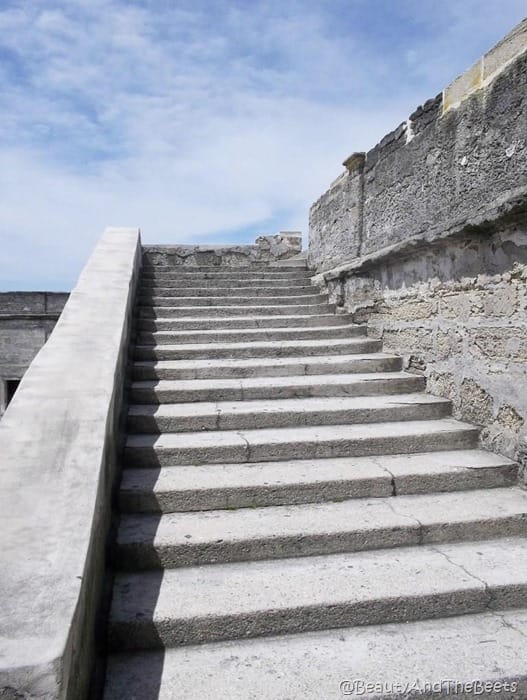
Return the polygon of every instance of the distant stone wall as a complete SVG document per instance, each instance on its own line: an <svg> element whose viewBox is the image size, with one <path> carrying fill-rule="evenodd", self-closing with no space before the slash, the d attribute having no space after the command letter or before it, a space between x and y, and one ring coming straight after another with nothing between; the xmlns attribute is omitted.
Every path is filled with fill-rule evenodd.
<svg viewBox="0 0 527 700"><path fill-rule="evenodd" d="M429 101L367 154L356 154L345 162L347 170L311 208L308 263L317 273L314 280L329 290L332 300L368 326L370 334L383 339L386 349L403 355L408 369L425 374L429 391L452 399L456 416L483 426L482 443L489 448L514 457L522 447L527 427L527 147L527 20L471 68L472 80L462 76L436 98Z"/></svg>
<svg viewBox="0 0 527 700"><path fill-rule="evenodd" d="M17 381L21 379L35 356L47 340L57 321L69 295L65 293L39 292L8 292L0 294L0 417L4 412L8 396L8 382Z"/></svg>
<svg viewBox="0 0 527 700"><path fill-rule="evenodd" d="M256 240L254 245L148 245L143 247L143 260L146 264L159 265L194 266L211 266L222 265L241 266L257 264L269 264L298 255L302 248L302 236L300 232L283 231L277 234L259 236Z"/></svg>

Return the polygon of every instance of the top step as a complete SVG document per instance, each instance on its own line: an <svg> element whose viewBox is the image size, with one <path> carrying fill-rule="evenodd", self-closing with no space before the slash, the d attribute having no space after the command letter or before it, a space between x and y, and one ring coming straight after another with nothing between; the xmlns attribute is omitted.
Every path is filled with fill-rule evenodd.
<svg viewBox="0 0 527 700"><path fill-rule="evenodd" d="M264 264L251 264L238 266L224 265L202 266L178 265L169 265L165 264L154 265L147 263L143 263L142 270L145 272L171 272L212 273L218 272L232 274L245 273L260 274L266 272L280 274L291 272L295 273L308 271L306 260L302 260L297 262L288 264L289 260L280 265L266 263Z"/></svg>

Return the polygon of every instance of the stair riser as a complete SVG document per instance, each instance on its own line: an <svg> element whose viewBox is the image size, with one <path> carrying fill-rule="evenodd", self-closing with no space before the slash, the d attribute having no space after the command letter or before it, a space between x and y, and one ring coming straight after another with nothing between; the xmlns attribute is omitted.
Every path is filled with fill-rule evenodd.
<svg viewBox="0 0 527 700"><path fill-rule="evenodd" d="M175 568L209 564L274 559L345 553L427 544L466 541L477 541L506 537L523 536L527 535L527 519L518 515L501 517L497 514L494 518L461 523L443 523L422 527L410 521L405 526L371 528L353 531L353 523L349 524L350 530L338 533L321 533L314 535L280 536L271 538L251 539L240 541L211 541L194 545L191 540L185 545L161 545L155 546L151 543L119 544L114 552L118 568L124 571L145 570L163 568Z"/></svg>
<svg viewBox="0 0 527 700"><path fill-rule="evenodd" d="M219 331L203 333L198 333L187 332L177 333L166 331L154 334L145 332L139 333L138 340L139 345L168 345L182 343L200 343L204 344L218 342L264 342L268 341L320 339L327 339L366 336L366 326L330 326L319 329L305 328L262 330L250 330L242 329L238 331L231 331L225 332Z"/></svg>
<svg viewBox="0 0 527 700"><path fill-rule="evenodd" d="M157 286L152 288L141 286L139 293L143 298L158 297L210 297L214 299L218 297L226 298L235 297L243 297L247 296L256 300L261 297L270 298L278 297L281 298L288 297L309 296L319 293L317 288L312 286L284 287L259 287L250 285L237 287L230 286L222 287L192 287L188 286L182 287L163 287Z"/></svg>
<svg viewBox="0 0 527 700"><path fill-rule="evenodd" d="M314 293L311 288L309 294L272 296L261 296L247 293L242 296L229 295L225 296L207 296L192 295L187 292L186 296L169 295L165 296L158 295L154 296L140 296L139 305L164 306L176 307L201 306L213 307L217 305L224 306L258 306L262 315L267 315L266 307L285 304L290 305L325 304L328 300L327 295Z"/></svg>
<svg viewBox="0 0 527 700"><path fill-rule="evenodd" d="M312 631L335 628L392 623L476 613L487 610L493 596L493 605L502 609L520 606L525 603L527 587L521 586L504 590L498 589L483 590L476 582L474 588L419 596L417 605L415 597L384 598L372 600L367 603L338 603L329 607L319 606L299 607L282 610L264 610L254 613L201 618L179 618L165 619L157 624L150 620L140 619L131 623L114 621L110 626L110 645L112 649L157 648L233 639ZM353 585L353 574L350 570L350 585Z"/></svg>
<svg viewBox="0 0 527 700"><path fill-rule="evenodd" d="M136 381L162 380L232 378L270 377L300 375L336 374L349 373L367 373L397 371L402 370L402 359L397 357L391 358L372 358L356 360L346 360L338 363L330 364L315 361L304 363L281 365L272 365L256 367L218 367L212 366L193 369L181 369L165 367L158 365L145 366L138 364L133 365L133 376Z"/></svg>
<svg viewBox="0 0 527 700"><path fill-rule="evenodd" d="M258 386L241 388L236 386L219 389L204 388L199 390L155 389L131 388L131 399L132 403L148 404L194 402L204 401L278 399L311 397L352 396L371 396L375 395L418 392L425 389L425 378L417 376L411 376L375 381L371 381L336 384L331 383L318 385L271 387Z"/></svg>
<svg viewBox="0 0 527 700"><path fill-rule="evenodd" d="M295 316L274 316L270 318L260 317L215 318L193 319L184 320L180 319L140 319L137 323L138 330L147 332L170 331L222 330L278 328L332 327L353 323L348 315L337 316L329 315Z"/></svg>
<svg viewBox="0 0 527 700"><path fill-rule="evenodd" d="M299 345L268 347L251 346L234 348L230 347L223 348L217 347L212 349L203 343L203 348L188 348L173 346L136 346L135 353L135 360L169 360L210 359L249 358L264 358L290 356L303 356L320 355L321 347L307 347ZM352 341L348 344L333 346L329 342L325 352L332 355L343 354L373 353L381 350L382 342L377 340L366 339Z"/></svg>
<svg viewBox="0 0 527 700"><path fill-rule="evenodd" d="M308 503L319 503L345 499L360 498L391 497L394 489L391 477L386 477L306 483L251 487L206 489L182 492L177 490L154 493L152 489L142 491L121 489L119 496L120 511L124 513L166 513L303 504ZM458 473L454 480L451 474L438 473L397 477L397 495L460 491L475 489L488 489L514 485L517 481L517 468L508 465L499 468L473 469Z"/></svg>
<svg viewBox="0 0 527 700"><path fill-rule="evenodd" d="M296 304L274 305L262 307L261 305L243 307L227 305L223 306L196 306L192 304L185 306L143 306L138 308L138 319L160 319L188 317L195 318L199 317L221 319L245 314L249 317L260 316L274 316L278 318L282 316L303 316L310 315L317 318L320 314L332 314L335 309L334 305L323 303L315 304Z"/></svg>
<svg viewBox="0 0 527 700"><path fill-rule="evenodd" d="M400 454L476 448L478 444L479 431L475 428L462 431L441 431L436 434L427 433L423 435L361 439L338 439L324 440L315 438L311 441L268 444L251 444L250 448L246 445L230 445L206 446L182 449L129 446L125 448L124 462L127 466L144 468L194 464L240 463L300 459Z"/></svg>

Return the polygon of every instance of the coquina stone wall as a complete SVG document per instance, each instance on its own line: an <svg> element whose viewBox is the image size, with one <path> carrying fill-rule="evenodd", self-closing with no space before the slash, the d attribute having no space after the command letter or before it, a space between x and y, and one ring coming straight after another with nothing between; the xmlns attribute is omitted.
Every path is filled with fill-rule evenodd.
<svg viewBox="0 0 527 700"><path fill-rule="evenodd" d="M367 322L370 334L383 339L385 349L402 354L409 370L425 374L429 391L452 399L455 416L481 425L483 446L516 457L523 448L527 426L527 23L523 22L452 85L421 107L367 154L355 154L344 163L346 171L311 208L308 261L316 273L315 281L329 290L331 298L358 321Z"/></svg>

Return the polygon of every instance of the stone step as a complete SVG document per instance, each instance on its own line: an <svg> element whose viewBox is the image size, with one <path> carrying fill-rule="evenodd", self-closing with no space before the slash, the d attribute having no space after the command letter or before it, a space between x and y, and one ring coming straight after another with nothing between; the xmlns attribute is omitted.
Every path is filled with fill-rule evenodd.
<svg viewBox="0 0 527 700"><path fill-rule="evenodd" d="M298 295L285 295L279 296L271 295L245 294L241 296L227 295L208 295L204 296L188 295L184 296L170 295L165 296L157 295L141 295L138 300L139 305L182 307L203 306L207 307L228 305L237 307L258 306L261 313L268 313L267 307L285 304L290 305L297 304L303 306L310 304L325 304L329 301L327 294L316 293L315 288L311 287L309 293Z"/></svg>
<svg viewBox="0 0 527 700"><path fill-rule="evenodd" d="M310 315L281 315L257 316L253 315L218 317L203 317L181 316L174 318L139 318L136 323L138 330L151 332L162 331L203 330L209 331L231 329L256 329L326 327L337 326L351 323L351 317L346 314L338 315L330 314Z"/></svg>
<svg viewBox="0 0 527 700"><path fill-rule="evenodd" d="M205 644L167 649L110 654L104 700L123 700L156 698L160 700L218 698L241 700L264 697L268 700L327 700L345 697L391 698L418 697L424 700L441 697L502 699L527 698L527 677L525 671L527 652L527 608L508 611L493 611L400 624L396 623Z"/></svg>
<svg viewBox="0 0 527 700"><path fill-rule="evenodd" d="M141 270L142 274L148 274L153 272L165 273L214 274L218 273L231 274L247 273L252 274L266 274L275 272L278 274L296 274L300 272L306 272L313 275L308 269L305 260L300 262L296 260L287 265L286 260L278 266L260 263L241 265L212 265L206 266L192 265L152 264L144 261Z"/></svg>
<svg viewBox="0 0 527 700"><path fill-rule="evenodd" d="M305 376L347 373L366 373L399 371L402 367L402 357L387 353L376 352L370 354L294 356L290 357L223 359L209 360L168 360L156 362L135 362L133 366L133 377L137 380L178 380L263 377Z"/></svg>
<svg viewBox="0 0 527 700"><path fill-rule="evenodd" d="M525 606L527 602L527 539L518 537L474 543L439 544L329 555L201 566L136 573L121 573L116 576L110 616L109 639L111 649L155 648L267 635L313 631L339 627L374 625L474 613Z"/></svg>
<svg viewBox="0 0 527 700"><path fill-rule="evenodd" d="M209 401L243 401L248 400L340 396L364 396L380 394L407 393L422 391L425 387L425 377L404 372L371 373L365 374L342 374L272 377L259 377L243 379L230 379L168 380L133 383L129 395L130 401L134 403L147 404L173 403Z"/></svg>
<svg viewBox="0 0 527 700"><path fill-rule="evenodd" d="M382 341L365 337L357 338L332 339L330 343L325 339L278 341L239 342L225 343L207 343L149 346L139 345L135 346L135 359L140 360L203 359L207 360L234 358L265 358L287 356L291 357L317 355L323 352L329 355L357 353L371 353L382 349Z"/></svg>
<svg viewBox="0 0 527 700"><path fill-rule="evenodd" d="M148 305L139 306L137 312L138 318L172 318L203 317L210 319L238 316L242 313L249 318L260 318L288 316L300 316L305 317L332 314L335 306L327 303L317 303L315 304L297 304L267 305L263 307L259 305L253 306L249 305L241 307L237 305L199 306L166 306L162 305L158 306Z"/></svg>
<svg viewBox="0 0 527 700"><path fill-rule="evenodd" d="M387 497L397 495L498 488L512 485L517 482L517 464L505 458L480 450L459 450L453 451L368 457L298 460L241 464L192 465L164 467L159 470L147 469L124 469L119 496L120 511L126 513L161 513L255 507L305 503L326 502L339 499Z"/></svg>
<svg viewBox="0 0 527 700"><path fill-rule="evenodd" d="M452 419L397 421L378 423L365 423L357 425L342 425L244 430L217 430L202 432L128 435L124 453L124 463L128 466L144 468L194 464L239 463L285 460L308 459L394 454L404 454L428 451L467 449L476 448L480 431L474 426Z"/></svg>
<svg viewBox="0 0 527 700"><path fill-rule="evenodd" d="M527 536L527 491L512 487L463 492L354 499L339 502L290 505L154 515L137 514L122 516L113 560L118 569L128 571L192 566L205 564L285 558L459 541L474 541L504 537Z"/></svg>
<svg viewBox="0 0 527 700"><path fill-rule="evenodd" d="M189 330L177 331L172 330L152 332L139 332L137 342L141 345L168 345L184 343L189 344L199 343L246 342L315 339L323 339L329 342L335 338L366 337L367 325L347 324L343 322L342 325L325 326L319 327L314 326L305 328L299 327L287 328L275 327L251 329L220 329L188 331Z"/></svg>
<svg viewBox="0 0 527 700"><path fill-rule="evenodd" d="M215 299L236 298L249 298L258 303L258 298L287 300L288 297L298 298L310 297L320 293L317 287L311 286L292 286L258 287L249 285L236 287L232 286L196 287L164 287L158 286L152 287L140 286L139 295L143 298L155 298L162 297L177 298L202 297Z"/></svg>
<svg viewBox="0 0 527 700"><path fill-rule="evenodd" d="M225 286L242 286L249 285L256 281L271 285L278 284L284 286L292 284L311 285L312 273L302 270L296 273L265 272L257 273L182 273L178 272L156 273L141 273L141 282L148 284L162 284L167 281L167 286L187 283L193 286L206 286L210 285Z"/></svg>
<svg viewBox="0 0 527 700"><path fill-rule="evenodd" d="M276 288L281 289L301 289L305 287L312 289L309 278L304 277L288 279L283 277L278 279L254 278L229 278L205 279L197 277L191 278L187 277L141 278L141 287L146 290L155 289L167 289L165 288L177 289L182 288L194 290L224 288L266 288L272 290Z"/></svg>
<svg viewBox="0 0 527 700"><path fill-rule="evenodd" d="M131 405L128 411L128 431L132 433L156 433L202 431L248 430L268 428L281 428L291 426L320 426L397 421L431 420L449 416L452 404L449 400L422 393L389 395L330 397L232 401Z"/></svg>

